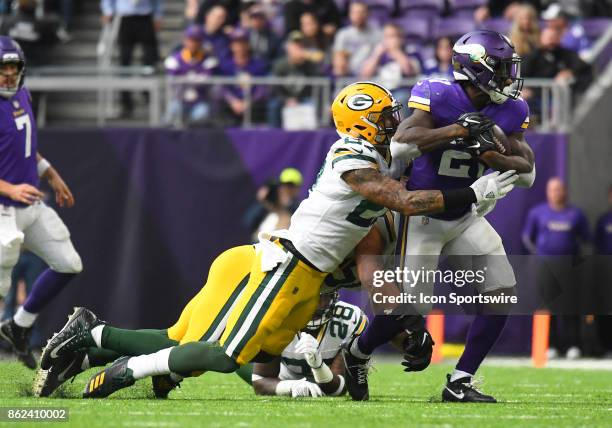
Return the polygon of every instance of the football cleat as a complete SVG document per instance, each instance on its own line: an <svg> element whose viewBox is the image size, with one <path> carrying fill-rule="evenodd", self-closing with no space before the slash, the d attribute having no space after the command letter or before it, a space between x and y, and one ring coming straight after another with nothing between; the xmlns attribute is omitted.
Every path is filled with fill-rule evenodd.
<svg viewBox="0 0 612 428"><path fill-rule="evenodd" d="M132 370L128 368L127 364L130 357L126 356L115 361L111 366L91 377L87 384L83 393L83 398L104 398L121 389L131 386L135 383Z"/></svg>
<svg viewBox="0 0 612 428"><path fill-rule="evenodd" d="M452 382L450 381L451 375L447 373L447 383L442 393L442 401L451 402L460 402L464 403L468 402L481 403L497 403L497 400L493 397L482 393L476 386L474 381L469 377L463 377Z"/></svg>
<svg viewBox="0 0 612 428"><path fill-rule="evenodd" d="M70 379L74 380L77 375L83 372L82 365L86 355L86 351L78 351L76 353L59 357L48 370L39 369L34 382L33 392L35 397L48 397L64 383Z"/></svg>
<svg viewBox="0 0 612 428"><path fill-rule="evenodd" d="M105 323L99 320L95 314L86 308L78 307L69 317L67 322L60 331L53 336L48 342L42 353L40 365L42 369L47 370L56 362L58 358L64 355L68 355L83 348L96 345L91 334L91 329Z"/></svg>
<svg viewBox="0 0 612 428"><path fill-rule="evenodd" d="M34 370L36 367L36 361L29 346L30 335L31 333L31 328L26 328L18 326L12 319L8 319L0 324L0 338L4 339L9 344L19 360L27 367Z"/></svg>
<svg viewBox="0 0 612 428"><path fill-rule="evenodd" d="M152 377L152 385L154 394L156 398L161 399L166 399L171 391L178 387L180 388L180 383L173 380L170 375L157 375Z"/></svg>
<svg viewBox="0 0 612 428"><path fill-rule="evenodd" d="M343 349L342 354L345 367L346 385L349 394L354 401L364 401L369 400L368 374L369 370L369 359L363 359L353 356L348 349Z"/></svg>

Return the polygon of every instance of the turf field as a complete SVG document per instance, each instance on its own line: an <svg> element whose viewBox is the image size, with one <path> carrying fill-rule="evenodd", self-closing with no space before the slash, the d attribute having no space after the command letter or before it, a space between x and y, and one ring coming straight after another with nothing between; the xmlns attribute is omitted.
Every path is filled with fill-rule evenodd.
<svg viewBox="0 0 612 428"><path fill-rule="evenodd" d="M379 363L371 376L371 401L364 403L351 402L347 397L293 400L279 397L258 397L235 375L207 374L197 379L190 379L166 401L152 400L148 382L142 381L106 400L83 400L78 397L88 377L85 373L58 393L62 398L38 399L28 396L32 373L16 363L2 362L0 366L0 407L15 406L52 406L69 408L69 423L58 423L53 425L93 428L138 427L351 427L478 426L482 427L565 426L612 426L612 372L595 370L537 369L514 367L500 368L486 367L481 371L488 381L484 389L503 402L496 405L462 405L441 403L438 398L445 373L451 368L447 365L437 365L420 374L405 374L396 363ZM35 424L19 423L21 427Z"/></svg>

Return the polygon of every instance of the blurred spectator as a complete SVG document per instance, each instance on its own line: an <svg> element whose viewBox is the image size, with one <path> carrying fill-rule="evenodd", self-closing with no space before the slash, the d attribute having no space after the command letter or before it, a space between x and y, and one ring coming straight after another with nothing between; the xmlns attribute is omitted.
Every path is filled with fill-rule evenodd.
<svg viewBox="0 0 612 428"><path fill-rule="evenodd" d="M317 63L310 60L309 55L304 46L304 40L303 36L298 30L289 34L286 46L286 55L275 63L273 67L272 74L279 77L312 77L318 75L320 69ZM312 90L311 86L301 84L297 78L295 84L275 87L273 96L268 105L268 121L271 126L277 127L281 127L281 113L284 108L293 107L305 104L314 105L312 98Z"/></svg>
<svg viewBox="0 0 612 428"><path fill-rule="evenodd" d="M365 60L361 70L360 77L366 79L372 79L380 83L391 90L398 101L403 105L407 103L410 91L408 87L404 87L400 84L402 79L417 76L420 72L420 65L417 59L409 56L404 50L404 36L401 28L396 24L388 23L383 28L383 36L382 40L374 50L370 57Z"/></svg>
<svg viewBox="0 0 612 428"><path fill-rule="evenodd" d="M567 200L567 189L560 179L555 177L548 181L546 189L547 202L532 208L529 212L522 236L525 245L529 252L542 257L539 261L545 261L537 275L537 282L543 295L547 296L547 303L563 301L560 314L576 313L580 309L578 296L574 295L572 290L564 286L563 281L570 282L574 285L580 283L580 279L576 277L576 269L572 269L573 263L563 256L577 256L581 254L581 244L588 242L590 238L589 227L585 216L581 210L569 204ZM577 358L581 355L580 342L581 316L575 315L554 315L551 321L551 357L555 356L557 351L567 352L567 358Z"/></svg>
<svg viewBox="0 0 612 428"><path fill-rule="evenodd" d="M249 37L249 42L253 56L264 60L268 63L272 63L277 57L279 53L281 42L271 29L265 12L260 7L250 7L246 12L248 15L247 22L247 26Z"/></svg>
<svg viewBox="0 0 612 428"><path fill-rule="evenodd" d="M350 69L350 52L342 50L339 50L332 53L332 61L331 66L328 71L328 76L334 81L339 78L347 78L353 76Z"/></svg>
<svg viewBox="0 0 612 428"><path fill-rule="evenodd" d="M143 0L136 2L129 0L102 0L101 6L103 15L102 20L104 24L109 24L115 15L121 17L118 39L118 43L120 51L120 66L128 66L132 64L134 49L137 45L141 45L143 50L143 65L155 66L159 59L158 42L156 33L160 30L162 13L161 0ZM121 93L122 117L132 116L133 111L133 101L130 92L125 91Z"/></svg>
<svg viewBox="0 0 612 428"><path fill-rule="evenodd" d="M278 179L272 179L258 190L256 200L247 211L243 217L243 224L252 234L253 243L257 241L257 236L259 232L270 232L276 230L287 228L289 225L290 217L300 204L300 194L303 181L302 175L300 171L294 168L286 168L281 173Z"/></svg>
<svg viewBox="0 0 612 428"><path fill-rule="evenodd" d="M341 16L337 6L334 0L289 0L284 7L284 29L286 34L300 29L300 20L302 15L307 12L313 13L322 25L322 32L332 38L341 24Z"/></svg>
<svg viewBox="0 0 612 428"><path fill-rule="evenodd" d="M573 89L574 93L581 93L586 90L591 80L591 67L579 58L578 53L564 48L560 46L561 39L559 31L551 27L547 27L542 30L540 38L540 47L524 58L524 63L522 67L522 73L524 77L554 78L559 83L574 81ZM530 99L532 92L528 90L523 90L523 96Z"/></svg>
<svg viewBox="0 0 612 428"><path fill-rule="evenodd" d="M263 60L252 57L247 34L244 30L237 29L230 36L231 41L230 46L231 54L230 58L220 58L219 74L226 76L233 76L238 78L240 84L222 87L221 94L221 111L222 119L226 120L231 124L236 125L242 120L246 110L251 107L253 121L262 123L266 115L265 99L267 92L266 88L259 85L252 85L250 95L251 103L250 107L245 96L247 87L244 82L251 76L265 76L268 70L267 64Z"/></svg>
<svg viewBox="0 0 612 428"><path fill-rule="evenodd" d="M546 26L557 30L561 35L561 47L580 53L586 51L590 46L590 42L586 35L584 28L579 22L570 23L570 16L567 11L562 8L559 4L553 3L542 13L542 17L545 21Z"/></svg>
<svg viewBox="0 0 612 428"><path fill-rule="evenodd" d="M300 18L300 29L303 36L303 44L309 55L309 59L314 62L321 64L329 64L331 60L330 56L331 44L332 39L322 31L318 17L314 14L310 12L305 12Z"/></svg>
<svg viewBox="0 0 612 428"><path fill-rule="evenodd" d="M58 22L46 19L38 19L36 16L36 0L19 0L16 12L14 15L4 18L0 27L0 33L11 37L19 43L23 50L28 61L28 66L44 65L47 59L49 48L59 41L58 33L59 27Z"/></svg>
<svg viewBox="0 0 612 428"><path fill-rule="evenodd" d="M530 4L538 11L542 11L541 0L524 0L520 1L514 0L489 0L487 5L482 6L476 9L474 13L474 19L478 24L489 18L494 17L502 17L508 21L513 21L514 15L520 6L526 4Z"/></svg>
<svg viewBox="0 0 612 428"><path fill-rule="evenodd" d="M608 202L609 210L598 219L594 239L596 253L602 255L612 255L612 184L608 190Z"/></svg>
<svg viewBox="0 0 612 428"><path fill-rule="evenodd" d="M241 0L203 0L200 4L197 14L195 18L195 23L204 23L207 15L209 14L212 9L218 6L222 7L226 11L226 15L223 25L228 25L232 27L237 26L239 22L239 16L241 9Z"/></svg>
<svg viewBox="0 0 612 428"><path fill-rule="evenodd" d="M210 76L218 65L218 60L213 56L209 56L203 45L203 31L201 26L193 25L186 29L184 35L183 48L167 57L164 63L167 74L171 76L182 76L197 77ZM166 122L170 124L179 125L183 123L192 124L200 123L209 117L210 108L207 100L208 86L198 85L180 84L174 87L174 98L169 101Z"/></svg>
<svg viewBox="0 0 612 428"><path fill-rule="evenodd" d="M60 37L65 38L69 37L66 32L71 30L72 22L74 11L74 0L44 0L43 3L45 16L55 15L59 16L61 28L64 34Z"/></svg>
<svg viewBox="0 0 612 428"><path fill-rule="evenodd" d="M448 37L442 37L437 40L435 44L435 58L425 61L425 67L424 74L431 77L438 77L448 79L453 79L452 54L453 41Z"/></svg>
<svg viewBox="0 0 612 428"><path fill-rule="evenodd" d="M44 261L29 251L23 251L20 255L19 259L12 272L11 277L11 287L4 301L5 306L0 321L12 318L19 307L23 304L33 285L36 279L46 268ZM29 344L34 348L41 348L44 343L44 341L36 324ZM24 290L20 286L21 284L25 285ZM0 342L4 342L1 338Z"/></svg>
<svg viewBox="0 0 612 428"><path fill-rule="evenodd" d="M538 47L540 36L540 30L537 11L535 9L532 5L525 4L518 7L512 25L509 36L515 47L517 54L522 57L529 55L532 51Z"/></svg>
<svg viewBox="0 0 612 428"><path fill-rule="evenodd" d="M368 23L368 8L367 4L360 2L355 2L350 4L349 11L349 17L350 25L341 29L337 32L333 48L334 52L339 50L351 52L350 65L351 72L356 75L361 74L362 67L374 49L380 42L382 38L382 34L379 28L372 24Z"/></svg>
<svg viewBox="0 0 612 428"><path fill-rule="evenodd" d="M196 20L199 8L199 4L198 0L185 0L184 18L187 25L196 23Z"/></svg>
<svg viewBox="0 0 612 428"><path fill-rule="evenodd" d="M208 42L212 47L213 53L218 59L224 59L230 55L230 41L224 30L224 27L227 21L227 10L222 6L214 6L210 8L205 16L204 23L204 41Z"/></svg>

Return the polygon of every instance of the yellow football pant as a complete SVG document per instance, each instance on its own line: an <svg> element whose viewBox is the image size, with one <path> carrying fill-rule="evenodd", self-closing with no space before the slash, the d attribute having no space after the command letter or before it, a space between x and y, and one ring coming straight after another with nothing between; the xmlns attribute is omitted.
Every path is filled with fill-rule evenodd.
<svg viewBox="0 0 612 428"><path fill-rule="evenodd" d="M287 259L270 271L263 272L261 266L261 253L256 254L251 266L249 279L235 306L230 312L226 328L221 338L221 344L225 349L227 355L235 359L239 365L246 364L261 351L274 355L280 355L293 338L310 320L318 305L320 288L327 274L310 267L285 249L277 242L287 253Z"/></svg>
<svg viewBox="0 0 612 428"><path fill-rule="evenodd" d="M183 310L178 320L167 332L169 338L177 341L181 344L197 341L204 341L211 342L219 340L223 331L232 306L236 303L240 294L246 287L251 267L255 258L255 251L253 245L245 245L226 250L214 260L209 270L207 281L203 287L189 302Z"/></svg>

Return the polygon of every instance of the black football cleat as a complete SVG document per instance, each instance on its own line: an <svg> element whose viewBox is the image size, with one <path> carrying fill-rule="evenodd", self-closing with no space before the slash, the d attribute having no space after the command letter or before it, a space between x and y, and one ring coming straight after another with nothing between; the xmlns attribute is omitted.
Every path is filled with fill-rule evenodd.
<svg viewBox="0 0 612 428"><path fill-rule="evenodd" d="M26 328L18 326L12 319L8 319L0 324L0 337L11 346L12 350L16 355L19 361L23 363L27 367L31 369L36 369L36 361L29 346L30 335L31 333L31 328Z"/></svg>
<svg viewBox="0 0 612 428"><path fill-rule="evenodd" d="M130 357L125 356L115 361L111 366L91 377L87 384L83 393L83 398L104 398L121 389L131 386L135 383L132 370L127 367L127 363Z"/></svg>
<svg viewBox="0 0 612 428"><path fill-rule="evenodd" d="M98 319L96 315L88 309L80 307L75 309L72 315L70 315L67 322L60 331L53 336L48 342L42 353L40 364L42 369L47 370L56 362L59 357L71 354L86 347L95 346L95 343L91 334L91 329L99 325L104 324L104 322Z"/></svg>
<svg viewBox="0 0 612 428"><path fill-rule="evenodd" d="M447 373L447 383L442 393L442 401L448 402L475 403L497 403L497 401L494 397L484 394L480 390L479 391L470 377L463 377L452 382L450 381L451 375Z"/></svg>
<svg viewBox="0 0 612 428"><path fill-rule="evenodd" d="M86 355L86 351L79 351L73 354L65 355L58 358L48 370L39 369L34 382L33 391L35 397L48 397L64 383L70 379L74 380L77 375L83 372L82 365Z"/></svg>
<svg viewBox="0 0 612 428"><path fill-rule="evenodd" d="M350 396L355 401L365 401L369 400L369 395L368 376L370 359L363 359L353 356L348 349L343 349L342 354L343 360L345 367L346 386Z"/></svg>
<svg viewBox="0 0 612 428"><path fill-rule="evenodd" d="M152 386L155 397L159 399L166 399L171 391L180 386L180 382L177 382L172 379L170 375L157 375L152 377Z"/></svg>

